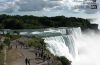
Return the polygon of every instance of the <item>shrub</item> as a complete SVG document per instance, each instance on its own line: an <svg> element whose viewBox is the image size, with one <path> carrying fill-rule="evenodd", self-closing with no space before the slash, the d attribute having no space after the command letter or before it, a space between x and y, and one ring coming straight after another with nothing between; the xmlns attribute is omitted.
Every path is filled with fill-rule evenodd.
<svg viewBox="0 0 100 65"><path fill-rule="evenodd" d="M63 56L57 58L61 61L62 65L71 65L71 61L70 61L66 58Z"/></svg>

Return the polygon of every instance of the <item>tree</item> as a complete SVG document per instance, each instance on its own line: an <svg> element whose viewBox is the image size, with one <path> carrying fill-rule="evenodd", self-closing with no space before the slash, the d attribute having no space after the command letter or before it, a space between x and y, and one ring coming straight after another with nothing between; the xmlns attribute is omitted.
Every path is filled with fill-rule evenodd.
<svg viewBox="0 0 100 65"><path fill-rule="evenodd" d="M70 61L66 58L63 56L57 58L61 61L62 65L71 65L71 61Z"/></svg>
<svg viewBox="0 0 100 65"><path fill-rule="evenodd" d="M0 15L0 28L2 29L6 28L4 29L32 29L36 28L34 29L38 28L42 28L55 27L81 27L82 30L91 29L91 24L89 19L78 18L74 17L68 17L62 16L48 17L45 16L43 17L31 16L33 15L29 16L27 15L23 16L15 15L16 16L12 16L8 15L10 16L6 15ZM94 29L93 27L92 29Z"/></svg>
<svg viewBox="0 0 100 65"><path fill-rule="evenodd" d="M19 31L15 31L17 30L14 31L12 32L18 35L20 34Z"/></svg>
<svg viewBox="0 0 100 65"><path fill-rule="evenodd" d="M6 37L4 41L4 44L9 47L10 47L10 38L8 37Z"/></svg>
<svg viewBox="0 0 100 65"><path fill-rule="evenodd" d="M4 45L2 44L0 44L0 53L1 51L2 50L3 50Z"/></svg>

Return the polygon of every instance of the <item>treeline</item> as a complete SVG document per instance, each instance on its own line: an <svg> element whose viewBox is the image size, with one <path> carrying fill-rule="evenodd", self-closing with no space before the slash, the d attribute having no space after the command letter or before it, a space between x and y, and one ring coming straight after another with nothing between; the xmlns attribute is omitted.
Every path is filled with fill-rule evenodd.
<svg viewBox="0 0 100 65"><path fill-rule="evenodd" d="M0 29L28 29L41 28L56 27L81 27L81 29L84 29L82 30L92 28L97 29L98 26L95 24L94 25L90 23L91 22L87 19L78 18L72 17L59 16L51 17L44 17L46 16L42 17L33 16L29 15L31 16L26 15L22 16L17 15L13 16L7 15L0 15Z"/></svg>

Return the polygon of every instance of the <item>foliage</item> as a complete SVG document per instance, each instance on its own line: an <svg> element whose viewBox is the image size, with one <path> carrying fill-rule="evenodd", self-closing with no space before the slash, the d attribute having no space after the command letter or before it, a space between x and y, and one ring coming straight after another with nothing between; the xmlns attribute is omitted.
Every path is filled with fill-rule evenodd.
<svg viewBox="0 0 100 65"><path fill-rule="evenodd" d="M2 43L0 46L0 53L3 49L4 45Z"/></svg>
<svg viewBox="0 0 100 65"><path fill-rule="evenodd" d="M66 58L63 56L62 57L58 57L59 60L61 61L62 65L71 65L71 61L70 61Z"/></svg>
<svg viewBox="0 0 100 65"><path fill-rule="evenodd" d="M21 37L20 35L11 35L9 36L11 41L14 40L15 40Z"/></svg>
<svg viewBox="0 0 100 65"><path fill-rule="evenodd" d="M53 17L44 17L30 16L32 15L28 16L27 15L21 16L17 15L13 16L5 15L0 15L0 29L5 29L3 28L8 29L29 29L40 28L55 27L81 27L81 29L86 29L91 28L90 25L91 27L90 21L87 19L78 18L72 17L59 16Z"/></svg>
<svg viewBox="0 0 100 65"><path fill-rule="evenodd" d="M9 41L15 40L21 37L22 36L20 36L18 31L14 31L15 34L18 34L16 35L11 35L9 32L6 34L5 35L6 38L9 38Z"/></svg>
<svg viewBox="0 0 100 65"><path fill-rule="evenodd" d="M44 45L45 46L44 40L40 38L34 37L32 39L28 40L28 44L29 46L38 47L42 47L40 48L44 47L45 49Z"/></svg>
<svg viewBox="0 0 100 65"><path fill-rule="evenodd" d="M8 46L10 46L10 38L8 37L6 37L4 41L4 44Z"/></svg>
<svg viewBox="0 0 100 65"><path fill-rule="evenodd" d="M21 34L19 32L15 30L15 31L12 32L16 34L18 35Z"/></svg>

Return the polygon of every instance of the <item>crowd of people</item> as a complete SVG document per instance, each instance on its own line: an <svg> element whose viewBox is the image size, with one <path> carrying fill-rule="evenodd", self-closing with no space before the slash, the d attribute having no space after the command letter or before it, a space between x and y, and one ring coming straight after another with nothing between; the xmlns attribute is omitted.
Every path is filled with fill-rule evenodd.
<svg viewBox="0 0 100 65"><path fill-rule="evenodd" d="M51 60L51 56L50 58L49 54L46 53L44 49L39 47L40 48L36 48L35 50L35 54L36 58L42 59L44 63L46 61L47 61L47 65L51 65L52 61Z"/></svg>
<svg viewBox="0 0 100 65"><path fill-rule="evenodd" d="M51 65L52 61L51 60L51 56L50 58L49 54L46 53L44 48L42 47L39 47L35 48L35 52L34 50L35 56L36 58L34 59L39 59L43 60L43 62L47 61L47 64L45 65ZM16 41L18 44L17 43L15 47L18 48L18 45L20 45L20 48L23 48L27 46L27 44L26 46L23 42L19 41ZM30 65L30 60L27 56L25 59L25 65Z"/></svg>

